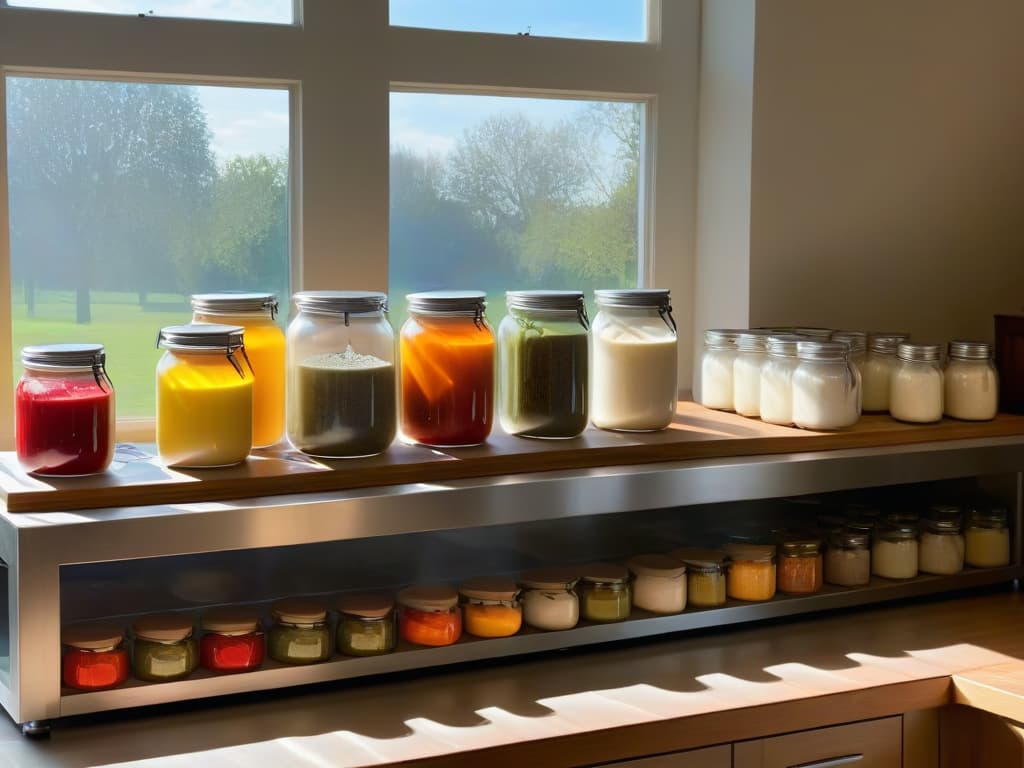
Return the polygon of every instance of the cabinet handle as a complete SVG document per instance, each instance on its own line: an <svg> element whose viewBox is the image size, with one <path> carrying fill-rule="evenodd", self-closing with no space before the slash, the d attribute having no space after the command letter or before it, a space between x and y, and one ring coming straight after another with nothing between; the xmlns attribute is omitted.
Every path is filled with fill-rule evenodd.
<svg viewBox="0 0 1024 768"><path fill-rule="evenodd" d="M864 758L864 754L859 753L827 759L822 761L818 761L796 764L789 766L789 768L837 768L840 766L844 766L859 762Z"/></svg>

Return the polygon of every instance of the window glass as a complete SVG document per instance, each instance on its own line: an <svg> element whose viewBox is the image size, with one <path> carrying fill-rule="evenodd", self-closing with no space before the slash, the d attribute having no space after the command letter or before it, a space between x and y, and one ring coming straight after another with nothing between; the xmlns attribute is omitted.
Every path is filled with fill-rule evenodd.
<svg viewBox="0 0 1024 768"><path fill-rule="evenodd" d="M390 20L393 25L448 30L601 40L646 41L646 0L515 0L511 3L506 0L390 0Z"/></svg>
<svg viewBox="0 0 1024 768"><path fill-rule="evenodd" d="M176 17L288 24L293 23L293 0L7 0L8 6L72 11L162 17Z"/></svg>
<svg viewBox="0 0 1024 768"><path fill-rule="evenodd" d="M189 295L195 292L238 289L275 291L287 306L289 285L288 184L288 92L279 90L19 77L7 78L8 168L10 211L13 352L16 376L20 375L20 349L25 345L66 342L98 342L107 346L108 369L118 391L118 417L145 417L154 415L155 336L160 327L190 320Z"/></svg>
<svg viewBox="0 0 1024 768"><path fill-rule="evenodd" d="M391 128L389 282L393 322L397 325L404 319L406 293L437 289L478 289L488 291L490 318L496 323L504 313L504 292L514 288L584 289L589 299L594 288L636 287L638 279L638 208L643 106L636 103L412 93L391 94Z"/></svg>

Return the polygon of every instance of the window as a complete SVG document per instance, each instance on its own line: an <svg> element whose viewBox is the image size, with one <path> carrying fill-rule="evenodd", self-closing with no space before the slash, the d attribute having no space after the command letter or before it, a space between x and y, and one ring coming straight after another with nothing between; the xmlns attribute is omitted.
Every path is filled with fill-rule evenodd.
<svg viewBox="0 0 1024 768"><path fill-rule="evenodd" d="M291 0L8 0L9 6L18 7L153 17L172 17L288 24L293 23L293 4Z"/></svg>

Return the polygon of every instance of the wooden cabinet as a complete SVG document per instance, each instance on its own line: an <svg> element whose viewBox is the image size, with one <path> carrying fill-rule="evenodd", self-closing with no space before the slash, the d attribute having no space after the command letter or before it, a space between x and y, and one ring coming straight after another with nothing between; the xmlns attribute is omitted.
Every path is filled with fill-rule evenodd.
<svg viewBox="0 0 1024 768"><path fill-rule="evenodd" d="M701 749L615 763L602 767L604 768L729 768L733 765L731 744Z"/></svg>
<svg viewBox="0 0 1024 768"><path fill-rule="evenodd" d="M833 727L823 728L734 744L734 768L839 768L844 765L853 768L902 768L902 718L897 716Z"/></svg>

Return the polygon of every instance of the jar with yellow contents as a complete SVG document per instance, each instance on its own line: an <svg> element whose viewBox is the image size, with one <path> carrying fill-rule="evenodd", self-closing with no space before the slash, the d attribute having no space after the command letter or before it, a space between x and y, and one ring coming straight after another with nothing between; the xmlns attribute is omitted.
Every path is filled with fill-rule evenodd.
<svg viewBox="0 0 1024 768"><path fill-rule="evenodd" d="M523 610L519 599L519 588L512 579L497 577L481 577L468 580L459 587L460 600L462 604L464 629L468 634L483 638L497 638L515 635L521 627L523 618Z"/></svg>
<svg viewBox="0 0 1024 768"><path fill-rule="evenodd" d="M771 600L776 591L776 546L734 542L730 542L724 549L730 560L727 578L727 593L729 598L754 602Z"/></svg>
<svg viewBox="0 0 1024 768"><path fill-rule="evenodd" d="M720 550L685 547L671 551L671 556L686 564L687 573L688 605L695 608L710 608L726 605L726 555Z"/></svg>

